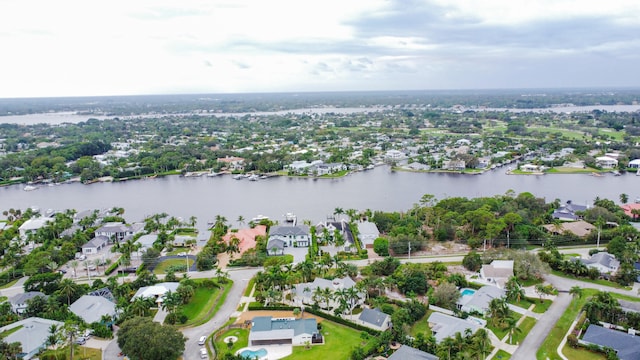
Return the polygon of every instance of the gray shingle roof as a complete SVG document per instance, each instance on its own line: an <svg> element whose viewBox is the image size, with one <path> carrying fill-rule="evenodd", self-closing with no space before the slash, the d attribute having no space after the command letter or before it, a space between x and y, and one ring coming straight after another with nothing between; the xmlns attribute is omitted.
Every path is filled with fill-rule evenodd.
<svg viewBox="0 0 640 360"><path fill-rule="evenodd" d="M385 321L389 318L388 314L384 313L378 309L372 309L364 308L358 319L361 321L374 325L378 327L381 327Z"/></svg>
<svg viewBox="0 0 640 360"><path fill-rule="evenodd" d="M436 356L426 352L404 345L402 345L399 349L394 352L387 360L437 360L440 359Z"/></svg>
<svg viewBox="0 0 640 360"><path fill-rule="evenodd" d="M252 320L251 332L259 332L274 331L284 329L293 329L294 336L305 333L312 334L317 332L317 323L315 318L295 319L285 319L273 318L270 316L263 316L259 317L254 317Z"/></svg>
<svg viewBox="0 0 640 360"><path fill-rule="evenodd" d="M585 333L582 340L589 343L610 347L617 351L618 357L622 360L640 360L640 337L614 330L591 324Z"/></svg>
<svg viewBox="0 0 640 360"><path fill-rule="evenodd" d="M444 339L453 336L457 333L464 334L466 329L470 329L472 333L475 333L481 326L470 321L436 312L433 312L428 319L429 325L433 324L432 329L437 344L439 343Z"/></svg>
<svg viewBox="0 0 640 360"><path fill-rule="evenodd" d="M102 316L105 315L114 316L116 313L116 308L115 304L105 298L98 296L84 295L70 305L69 310L83 319L88 324L100 321Z"/></svg>
<svg viewBox="0 0 640 360"><path fill-rule="evenodd" d="M14 296L9 299L9 303L16 305L20 304L24 304L29 300L33 298L38 296L47 297L44 293L35 291L32 291L23 293Z"/></svg>
<svg viewBox="0 0 640 360"><path fill-rule="evenodd" d="M305 225L300 225L296 226L275 226L270 228L269 235L272 236L274 235L287 236L310 235L309 227Z"/></svg>

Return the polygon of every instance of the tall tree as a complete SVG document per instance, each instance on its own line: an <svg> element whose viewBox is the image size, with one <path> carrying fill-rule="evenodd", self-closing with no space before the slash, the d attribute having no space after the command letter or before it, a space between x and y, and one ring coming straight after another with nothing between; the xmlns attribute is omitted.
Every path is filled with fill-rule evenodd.
<svg viewBox="0 0 640 360"><path fill-rule="evenodd" d="M186 339L177 329L154 322L150 318L135 317L123 322L118 332L118 337L117 341L120 348L133 359L144 360L176 360L184 353Z"/></svg>

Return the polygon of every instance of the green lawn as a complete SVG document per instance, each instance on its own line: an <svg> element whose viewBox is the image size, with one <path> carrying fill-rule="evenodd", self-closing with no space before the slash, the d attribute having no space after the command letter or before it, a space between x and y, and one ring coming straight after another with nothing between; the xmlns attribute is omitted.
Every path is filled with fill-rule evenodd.
<svg viewBox="0 0 640 360"><path fill-rule="evenodd" d="M216 345L216 349L220 352L217 356L220 360L228 352L235 355L235 352L242 348L247 347L248 343L249 329L230 329L217 337ZM224 343L224 339L229 336L236 336L238 339L238 341L234 343L230 349L227 343Z"/></svg>
<svg viewBox="0 0 640 360"><path fill-rule="evenodd" d="M213 288L211 289L203 287L199 287L195 289L195 293L192 299L187 304L182 307L182 312L189 318L188 322L195 319L203 310L208 309L212 307L220 291L220 288Z"/></svg>
<svg viewBox="0 0 640 360"><path fill-rule="evenodd" d="M5 302L8 298L5 296L0 296L0 303Z"/></svg>
<svg viewBox="0 0 640 360"><path fill-rule="evenodd" d="M519 326L521 330L521 332L514 332L512 342L513 344L517 344L521 343L536 323L536 321L534 318L526 317L525 318Z"/></svg>
<svg viewBox="0 0 640 360"><path fill-rule="evenodd" d="M566 343L562 351L565 356L569 359L574 360L572 359L587 360L605 360L606 358L605 354L592 352L584 348L578 347L580 348L573 348Z"/></svg>
<svg viewBox="0 0 640 360"><path fill-rule="evenodd" d="M156 266L154 270L154 274L164 274L169 267L173 265L186 265L188 261L188 265L190 268L193 264L195 260L194 259L185 257L184 259L178 259L174 258L165 260Z"/></svg>
<svg viewBox="0 0 640 360"><path fill-rule="evenodd" d="M571 324L575 319L589 298L597 292L597 290L591 289L584 289L583 296L579 298L574 298L565 312L556 323L540 347L536 355L537 360L543 360L547 359L552 360L561 360L557 353L557 349L560 343L566 334Z"/></svg>
<svg viewBox="0 0 640 360"><path fill-rule="evenodd" d="M252 290L255 284L255 277L254 277L250 279L244 293L245 298L246 297L250 296Z"/></svg>
<svg viewBox="0 0 640 360"><path fill-rule="evenodd" d="M511 358L511 354L510 354L503 350L499 350L496 354L492 359L493 360L507 360Z"/></svg>
<svg viewBox="0 0 640 360"><path fill-rule="evenodd" d="M492 331L498 338L499 339L503 339L507 334L507 330L497 326L491 324L491 319L485 319L487 320L487 324L486 328ZM514 318L519 320L522 316L521 314L516 313L512 311L510 311L510 316Z"/></svg>
<svg viewBox="0 0 640 360"><path fill-rule="evenodd" d="M363 345L360 336L360 331L325 320L321 322L322 328L321 332L324 337L325 345L315 345L308 349L303 346L297 346L293 347L293 354L283 359L291 360L306 359L341 359L349 359L349 355L353 348Z"/></svg>
<svg viewBox="0 0 640 360"><path fill-rule="evenodd" d="M428 310L424 317L415 322L413 326L412 326L410 330L410 334L415 337L419 333L425 333L425 338L428 338L432 333L427 320L433 311L434 310Z"/></svg>
<svg viewBox="0 0 640 360"><path fill-rule="evenodd" d="M6 289L11 287L15 285L19 279L15 279L4 285L0 286L0 289Z"/></svg>
<svg viewBox="0 0 640 360"><path fill-rule="evenodd" d="M86 360L102 360L102 352L100 349L90 348L84 346L74 345L74 358ZM54 355L59 354L60 358L64 358L69 355L69 350L68 346L64 346L66 347L56 350L47 350L42 354L49 354Z"/></svg>

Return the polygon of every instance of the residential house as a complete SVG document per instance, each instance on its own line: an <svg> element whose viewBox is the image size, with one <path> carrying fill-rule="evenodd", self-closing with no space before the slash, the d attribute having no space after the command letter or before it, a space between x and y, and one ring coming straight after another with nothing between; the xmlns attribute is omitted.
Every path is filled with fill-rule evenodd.
<svg viewBox="0 0 640 360"><path fill-rule="evenodd" d="M0 333L9 332L7 336L2 339L6 343L10 343L17 342L21 344L22 352L21 359L28 360L34 358L42 349L46 349L51 326L54 325L58 328L62 328L64 323L57 321L36 317L32 317L5 326L0 328ZM17 328L14 332L12 330Z"/></svg>
<svg viewBox="0 0 640 360"><path fill-rule="evenodd" d="M243 171L244 169L244 165L245 159L240 157L232 157L228 156L224 158L219 158L218 157L217 162L222 163L224 163L228 170L233 171Z"/></svg>
<svg viewBox="0 0 640 360"><path fill-rule="evenodd" d="M296 346L311 344L322 344L323 340L322 335L318 331L316 319L312 318L297 319L293 317L289 318L274 318L270 316L259 316L252 319L248 342L249 346L256 346L290 344Z"/></svg>
<svg viewBox="0 0 640 360"><path fill-rule="evenodd" d="M552 214L552 218L557 219L563 221L575 221L580 219L580 216L575 213L587 210L589 207L585 205L581 205L575 204L569 199L565 204L560 205L558 209L555 209Z"/></svg>
<svg viewBox="0 0 640 360"><path fill-rule="evenodd" d="M629 162L627 166L630 168L636 169L640 169L640 159L634 159Z"/></svg>
<svg viewBox="0 0 640 360"><path fill-rule="evenodd" d="M367 221L357 223L358 231L358 237L363 247L368 248L373 248L373 244L375 240L381 235L375 223Z"/></svg>
<svg viewBox="0 0 640 360"><path fill-rule="evenodd" d="M348 168L342 163L321 163L316 165L311 166L308 171L314 175L319 176L326 175L345 170Z"/></svg>
<svg viewBox="0 0 640 360"><path fill-rule="evenodd" d="M532 164L525 164L521 166L520 165L519 169L524 172L538 172L542 171L542 170L541 166L536 165Z"/></svg>
<svg viewBox="0 0 640 360"><path fill-rule="evenodd" d="M19 234L22 239L26 239L30 233L34 233L41 228L45 227L52 219L49 217L34 217L36 218L31 218L25 221L19 228Z"/></svg>
<svg viewBox="0 0 640 360"><path fill-rule="evenodd" d="M617 167L618 165L618 160L612 157L608 156L601 156L596 158L596 165L602 168L608 169Z"/></svg>
<svg viewBox="0 0 640 360"><path fill-rule="evenodd" d="M295 161L290 164L285 166L285 170L286 169L293 172L297 174L300 174L307 173L308 169L312 166L312 163L309 163L305 161Z"/></svg>
<svg viewBox="0 0 640 360"><path fill-rule="evenodd" d="M462 160L444 160L442 164L442 169L444 170L461 171L465 170L466 163Z"/></svg>
<svg viewBox="0 0 640 360"><path fill-rule="evenodd" d="M97 254L101 250L108 244L109 238L105 236L96 236L90 240L86 243L82 245L82 253L86 255Z"/></svg>
<svg viewBox="0 0 640 360"><path fill-rule="evenodd" d="M615 274L620 266L620 262L616 259L614 255L610 254L607 252L599 252L594 254L588 259L579 259L583 264L590 268L594 268L598 270L601 274L607 274L611 275Z"/></svg>
<svg viewBox="0 0 640 360"><path fill-rule="evenodd" d="M179 283L177 282L164 282L153 285L142 287L135 293L131 300L132 302L137 298L148 298L152 299L157 303L163 302L163 296L170 291L173 293L178 289Z"/></svg>
<svg viewBox="0 0 640 360"><path fill-rule="evenodd" d="M389 329L391 325L391 319L389 315L376 308L377 309L373 309L365 308L358 317L358 324L377 330L382 331Z"/></svg>
<svg viewBox="0 0 640 360"><path fill-rule="evenodd" d="M347 252L354 251L358 250L355 244L355 240L349 225L345 220L339 220L341 221L336 221L320 223L316 226L316 233L318 237L329 236L331 241L336 242L335 235L336 231L341 235L343 242L343 250Z"/></svg>
<svg viewBox="0 0 640 360"><path fill-rule="evenodd" d="M504 288L504 285L508 279L514 275L513 268L514 263L513 260L495 260L491 262L491 264L484 264L480 270L480 277L487 282L495 285L501 288Z"/></svg>
<svg viewBox="0 0 640 360"><path fill-rule="evenodd" d="M136 243L140 245L139 252L142 252L147 250L148 249L153 247L155 242L157 241L158 235L156 234L146 234L141 236L137 239Z"/></svg>
<svg viewBox="0 0 640 360"><path fill-rule="evenodd" d="M385 156L384 156L386 160L395 161L402 160L406 158L407 157L405 153L401 151L395 150L391 149L393 150L390 150L386 151Z"/></svg>
<svg viewBox="0 0 640 360"><path fill-rule="evenodd" d="M437 360L440 359L436 356L418 349L413 348L406 345L401 345L392 355L387 358L387 360Z"/></svg>
<svg viewBox="0 0 640 360"><path fill-rule="evenodd" d="M309 247L311 240L311 238L308 225L297 225L295 226L272 226L269 233L269 238L267 246L267 250L271 248L270 243L274 240L281 240L285 242L285 246L292 247Z"/></svg>
<svg viewBox="0 0 640 360"><path fill-rule="evenodd" d="M239 242L238 241L238 246L239 254L242 254L248 250L255 248L256 244L256 237L261 236L266 236L266 225L258 225L253 228L248 228L240 229L236 232L232 233L230 232L226 234L223 238L224 242L228 244L232 241L233 238L237 238Z"/></svg>
<svg viewBox="0 0 640 360"><path fill-rule="evenodd" d="M116 304L102 296L88 295L83 295L68 307L70 311L84 320L88 324L101 321L103 316L108 316L113 319L117 314L116 308Z"/></svg>
<svg viewBox="0 0 640 360"><path fill-rule="evenodd" d="M36 291L28 291L30 292L21 293L9 298L9 302L11 306L13 312L19 314L23 314L28 306L28 302L32 299L36 297L42 297L46 299L48 297L44 293Z"/></svg>
<svg viewBox="0 0 640 360"><path fill-rule="evenodd" d="M284 240L280 239L272 239L268 241L267 248L267 254L273 256L283 255L284 253L284 248L287 247L286 243Z"/></svg>
<svg viewBox="0 0 640 360"><path fill-rule="evenodd" d="M640 210L640 203L635 203L629 204L625 204L621 205L621 207L626 215L633 219L637 219L639 217L632 212L635 210Z"/></svg>
<svg viewBox="0 0 640 360"><path fill-rule="evenodd" d="M583 238L590 234L597 227L583 220L578 221L570 222L564 222L560 224L547 224L542 226L549 232L555 234L563 234L566 232L573 234L581 238Z"/></svg>
<svg viewBox="0 0 640 360"><path fill-rule="evenodd" d="M594 344L603 347L608 347L614 349L617 355L620 360L640 360L640 337L635 335L615 330L592 324L590 324L580 342L586 345Z"/></svg>
<svg viewBox="0 0 640 360"><path fill-rule="evenodd" d="M144 224L127 224L115 222L110 222L103 225L95 231L95 236L105 236L113 242L119 242L124 240L128 236L132 236L139 232L144 228Z"/></svg>
<svg viewBox="0 0 640 360"><path fill-rule="evenodd" d="M482 326L469 318L463 319L437 312L433 312L427 320L432 331L432 333L436 340L436 343L441 343L445 338L454 337L456 333L466 334L464 333L469 329L473 335Z"/></svg>
<svg viewBox="0 0 640 360"><path fill-rule="evenodd" d="M339 306L339 302L334 298L328 299L328 303L325 303L325 299L318 298L317 293L318 295L319 290L329 289L333 293L347 289L355 288L356 283L349 277L337 278L330 280L317 277L310 283L302 283L295 285L294 302L298 299L304 304L310 305L316 303L329 308L334 308ZM365 292L357 292L357 299L352 299L351 302L352 307L363 304L366 296Z"/></svg>
<svg viewBox="0 0 640 360"><path fill-rule="evenodd" d="M491 300L502 298L506 295L506 290L493 286L483 286L472 294L468 295L463 294L457 302L457 306L459 310L469 313L473 312L477 312L484 315L488 312Z"/></svg>
<svg viewBox="0 0 640 360"><path fill-rule="evenodd" d="M64 230L60 233L59 238L63 238L67 237L70 238L74 236L75 234L76 233L83 230L84 229L80 226L76 224L73 224L72 226Z"/></svg>

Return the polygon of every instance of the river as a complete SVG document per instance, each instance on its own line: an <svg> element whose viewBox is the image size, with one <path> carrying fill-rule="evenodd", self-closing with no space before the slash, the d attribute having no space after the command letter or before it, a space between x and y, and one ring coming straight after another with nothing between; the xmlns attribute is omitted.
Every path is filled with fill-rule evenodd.
<svg viewBox="0 0 640 360"><path fill-rule="evenodd" d="M438 199L461 196L470 198L500 195L511 189L516 193L529 192L550 202L557 198L562 201L571 200L578 204L591 204L597 196L619 202L620 193L627 193L631 202L640 195L640 178L633 173L617 176L610 174L600 177L583 174L507 175L502 168L479 175L433 173L391 172L387 166L381 166L372 170L355 173L336 179L322 179L275 177L258 181L234 180L231 176L207 177L190 177L172 176L161 178L112 183L99 183L88 185L77 183L42 187L32 191L23 191L24 185L17 185L0 188L0 209L38 207L42 210L53 209L75 209L79 210L123 207L126 211L124 216L128 222L140 221L148 215L164 212L187 220L191 216L197 216L199 229L205 229L207 222L221 214L234 225L241 214L247 221L260 214L282 222L287 211L295 213L300 221L307 219L316 223L323 220L337 208L364 210L404 211L412 207L425 194L433 194Z"/></svg>
<svg viewBox="0 0 640 360"><path fill-rule="evenodd" d="M147 114L128 116L117 116L119 119L159 118L166 116L191 116L240 117L248 115L255 116L268 116L292 114L325 114L329 113L344 114L365 113L382 111L392 109L388 106L379 106L375 107L346 107L342 108L334 107L313 108L295 109L271 112L216 113L188 113L166 114ZM96 115L80 115L74 112L51 112L49 113L39 113L24 115L18 115L0 116L0 124L4 123L9 124L32 125L43 123L53 125L68 123L76 124L87 120L91 118L102 120L115 117L114 116ZM523 109L501 108L462 108L457 110L512 112L512 113L527 112L531 112L544 113L548 112L559 113L577 113L590 112L594 110L600 110L610 112L634 112L640 110L640 105L596 105L594 106L563 106L544 108L531 108ZM436 110L452 110L441 108L433 109Z"/></svg>

